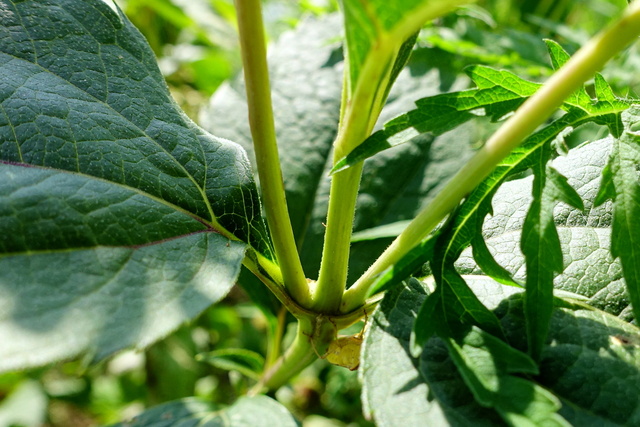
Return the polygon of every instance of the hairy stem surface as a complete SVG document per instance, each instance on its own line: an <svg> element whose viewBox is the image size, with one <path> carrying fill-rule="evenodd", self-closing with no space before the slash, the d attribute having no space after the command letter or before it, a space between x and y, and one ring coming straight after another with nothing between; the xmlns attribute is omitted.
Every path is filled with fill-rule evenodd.
<svg viewBox="0 0 640 427"><path fill-rule="evenodd" d="M297 303L306 307L310 302L309 288L300 261L289 217L276 140L266 56L266 47L260 0L235 0L237 13L249 113L249 120L254 146L265 212L276 254L286 289Z"/></svg>

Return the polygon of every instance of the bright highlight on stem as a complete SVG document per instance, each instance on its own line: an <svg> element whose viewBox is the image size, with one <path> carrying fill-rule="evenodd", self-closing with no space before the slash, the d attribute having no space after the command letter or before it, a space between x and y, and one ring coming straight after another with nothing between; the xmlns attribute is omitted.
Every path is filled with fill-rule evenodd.
<svg viewBox="0 0 640 427"><path fill-rule="evenodd" d="M334 164L369 136L386 100L387 93L385 89L390 82L392 69L401 45L425 23L445 14L462 4L469 3L474 0L449 0L437 2L426 2L409 13L388 32L380 30L374 44L376 53L370 53L362 66L357 82L351 82L347 71L342 103L341 118L338 135L334 144ZM319 276L312 304L313 309L322 312L335 312L339 310L346 283L353 222L363 163L333 175L330 192L326 231Z"/></svg>
<svg viewBox="0 0 640 427"><path fill-rule="evenodd" d="M540 125L546 121L562 104L567 97L577 90L603 66L610 59L640 35L640 2L636 1L629 5L622 17L607 29L593 38L568 61L558 72L553 75L543 87L521 106L454 177L423 211L418 215L356 283L344 294L341 311L349 312L362 305L377 276L396 263L427 236L448 213L452 211L468 193L496 167L503 158L507 155Z"/></svg>
<svg viewBox="0 0 640 427"><path fill-rule="evenodd" d="M276 254L286 289L295 301L304 307L308 306L310 298L308 285L300 262L288 213L275 133L266 55L266 47L260 0L235 0L237 14L249 113L249 120L254 146L265 212Z"/></svg>

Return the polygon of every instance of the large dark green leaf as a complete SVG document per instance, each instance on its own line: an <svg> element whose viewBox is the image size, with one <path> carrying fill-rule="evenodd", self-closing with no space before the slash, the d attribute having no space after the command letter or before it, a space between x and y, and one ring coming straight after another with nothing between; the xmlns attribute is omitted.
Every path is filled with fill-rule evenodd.
<svg viewBox="0 0 640 427"><path fill-rule="evenodd" d="M443 342L436 337L429 340L419 358L410 357L409 338L416 311L422 304L428 293L416 280L389 292L374 315L364 342L361 369L365 409L380 426L409 425L495 426L506 424L501 420L533 422L535 426L549 422L562 426L563 420L554 415L558 402L562 405L558 413L572 425L634 425L640 416L640 403L637 396L640 389L640 359L635 342L640 330L629 324L603 312L578 305L570 308L558 308L554 311L550 335L543 351L538 375L528 375L529 381L512 377L500 383L498 388L499 404L495 411L478 404ZM477 280L466 278L483 303L496 311L510 344L521 351L526 348L525 324L521 297L517 288L500 285L487 277L477 276ZM488 369L506 369L488 362L485 346L479 353L467 352L472 372L481 373ZM497 355L493 363L501 358Z"/></svg>
<svg viewBox="0 0 640 427"><path fill-rule="evenodd" d="M220 427L243 427L268 426L297 427L297 423L291 414L281 405L275 401L265 396L243 397L233 404L227 407L223 407L193 398L170 402L151 409L127 422L115 425L112 427L160 427L183 426Z"/></svg>
<svg viewBox="0 0 640 427"><path fill-rule="evenodd" d="M271 250L250 168L243 150L235 144L212 136L189 121L173 102L151 51L140 34L114 5L98 0L29 1L17 2L2 0L0 4L0 209L0 309L2 369L33 366L87 352L96 360L126 346L146 347L224 296L236 280L245 250L248 242L262 262L271 263Z"/></svg>

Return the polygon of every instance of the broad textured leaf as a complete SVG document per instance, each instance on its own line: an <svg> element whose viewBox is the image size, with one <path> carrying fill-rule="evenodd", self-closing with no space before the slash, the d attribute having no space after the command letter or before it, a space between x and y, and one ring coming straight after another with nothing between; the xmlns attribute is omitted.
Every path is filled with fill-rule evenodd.
<svg viewBox="0 0 640 427"><path fill-rule="evenodd" d="M624 318L629 319L629 303L620 263L611 256L609 249L611 242L612 205L607 203L597 207L594 202L601 180L601 173L612 150L613 139L609 138L586 144L570 151L567 156L555 159L552 164L568 181L584 202L584 210L579 210L563 204L554 208L554 217L563 254L562 273L554 278L555 289L576 293L585 296L591 305ZM504 183L493 197L493 214L487 218L483 225L483 232L490 251L498 262L518 281L525 281L525 260L520 249L520 241L527 210L532 202L532 176ZM456 263L458 270L464 275L482 273L473 259L471 251L467 249Z"/></svg>
<svg viewBox="0 0 640 427"><path fill-rule="evenodd" d="M518 285L484 247L485 243L479 236L485 216L491 211L491 200L496 190L508 176L540 163L545 164L550 143L567 128L572 128L590 120L609 125L611 129L616 129L622 111L628 107L627 103L613 104L606 99L570 108L569 112L554 122L535 133L502 162L491 175L478 185L453 214L439 236L431 266L437 282L444 289L436 295L444 301L439 305L432 305L419 314L415 329L416 344L420 345L429 337L433 327L426 323L436 312L438 320L449 323L449 327L460 321L473 323L494 333L499 333L494 320L471 295L465 282L455 270L454 263L469 243L481 244L479 248L475 248L476 262L489 274L498 273L496 279L504 283ZM538 353L544 340L544 333L550 312L544 311L552 297L552 285L553 271L561 271L562 260L554 223L550 217L553 207L552 202L546 203L544 222L540 217L542 205L540 196L533 205L526 237L545 235L538 243L531 241L523 243L531 250L529 260L535 260L535 253L544 243L555 242L549 249L551 257L542 259L542 264L531 264L527 268L540 273L527 276L528 288L544 292L533 293L529 301L532 305L527 309L532 313L531 332L533 354ZM551 194L566 194L570 187L555 180L557 191ZM531 225L547 224L539 233L530 233ZM564 198L578 204L580 197L574 194ZM556 264L544 265L546 260L551 260ZM438 306L440 311L433 312Z"/></svg>
<svg viewBox="0 0 640 427"><path fill-rule="evenodd" d="M87 352L97 360L125 346L146 347L227 294L237 276L246 246L237 239L249 244L262 262L271 264L271 250L249 164L240 146L212 136L194 125L174 104L146 41L116 7L99 0L28 1L16 2L1 0L0 5L0 211L0 267L2 369L33 366Z"/></svg>
<svg viewBox="0 0 640 427"><path fill-rule="evenodd" d="M214 427L243 427L266 426L298 427L297 423L293 417L284 407L274 400L265 396L242 397L232 405L224 407L193 398L170 402L150 409L129 421L118 424L112 427L152 427L189 426Z"/></svg>
<svg viewBox="0 0 640 427"><path fill-rule="evenodd" d="M579 306L554 310L550 335L542 355L539 374L528 376L529 380L508 380L500 386L501 405L519 416L508 416L509 422L528 421L535 425L545 425L545 418L535 418L552 413L558 397L562 406L558 412L570 425L634 425L640 415L640 402L637 396L640 389L640 358L633 343L640 330L608 314ZM419 359L411 357L409 350L410 331L417 311L429 293L415 281L389 291L374 315L364 341L360 374L363 381L363 400L366 410L380 426L411 425L494 426L505 425L498 412L476 404L441 339L433 338L428 341ZM484 304L496 311L510 344L521 351L526 349L525 325L521 297L517 288L503 286L484 276L465 277ZM553 425L563 425L563 420L552 415ZM545 389L557 396L553 397Z"/></svg>
<svg viewBox="0 0 640 427"><path fill-rule="evenodd" d="M290 215L307 277L314 278L319 268L330 181L328 177L332 159L331 148L339 121L343 66L341 45L337 43L340 32L339 16L332 15L319 20L306 20L294 31L283 35L269 50L269 60L277 135ZM365 163L354 225L356 231L410 219L420 210L453 172L459 168L472 153L471 144L474 139L474 129L463 127L435 139L427 134L396 150L391 150ZM409 108L417 98L462 87L464 82L457 79L445 60L436 50L418 49L413 52L406 71L401 72L380 117L383 122ZM202 115L201 122L211 132L238 142L253 156L248 124L239 118L247 115L242 81L240 77L219 89ZM390 238L376 238L376 240L362 240L353 244L349 276L350 280L357 278L389 244Z"/></svg>
<svg viewBox="0 0 640 427"><path fill-rule="evenodd" d="M637 131L637 127L640 122L640 109L634 107L623 117L625 130L620 139L614 141L612 153L603 175L603 182L598 197L600 203L609 198L613 199L613 219L611 241L611 252L614 257L620 259L624 276L636 319L640 319L640 229L637 225L637 221L640 216L640 188L638 170L640 163L640 135Z"/></svg>
<svg viewBox="0 0 640 427"><path fill-rule="evenodd" d="M453 364L446 356L446 349L439 345L440 359L448 361L432 371L440 374L439 380L426 381L420 368L425 354L419 360L410 356L409 347L410 335L417 311L425 300L427 293L417 281L411 281L390 290L375 313L365 337L362 351L360 373L363 384L362 398L365 414L371 415L378 426L416 425L447 425L492 426L500 425L499 416L493 411L474 403L472 394L464 385Z"/></svg>

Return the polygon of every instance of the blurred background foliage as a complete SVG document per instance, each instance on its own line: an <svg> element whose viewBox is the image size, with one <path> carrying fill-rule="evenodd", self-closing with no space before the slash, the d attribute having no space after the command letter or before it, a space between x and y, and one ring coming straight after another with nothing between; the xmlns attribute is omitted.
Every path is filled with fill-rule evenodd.
<svg viewBox="0 0 640 427"><path fill-rule="evenodd" d="M253 384L252 371L260 367L267 348L267 336L274 331L273 319L266 319L239 287L221 303L205 312L200 318L143 352L126 352L96 366L84 361L70 362L27 372L0 375L0 426L23 426L80 427L109 424L135 415L147 407L171 400L194 395L220 403L230 403ZM587 0L579 2L564 0L480 0L475 5L464 8L428 26L420 35L417 47L424 54L445 55L453 69L461 71L466 64L479 63L512 70L522 76L534 80L544 80L551 72L542 38L551 38L559 42L571 53L602 27L626 5L626 0ZM196 119L199 111L222 82L241 71L233 0L116 0L119 5L147 39L158 58L160 67L176 100L192 118ZM291 386L279 390L276 395L307 427L371 425L363 418L359 397L360 389L356 373L319 361L303 372ZM339 8L336 0L265 0L264 9L268 38L273 41L283 32L293 28L305 17L335 12ZM615 58L603 72L620 96L637 95L640 83L638 45ZM594 129L584 128L570 136L577 142L599 137ZM292 324L285 321L282 325L285 343ZM217 356L206 357L213 350Z"/></svg>

